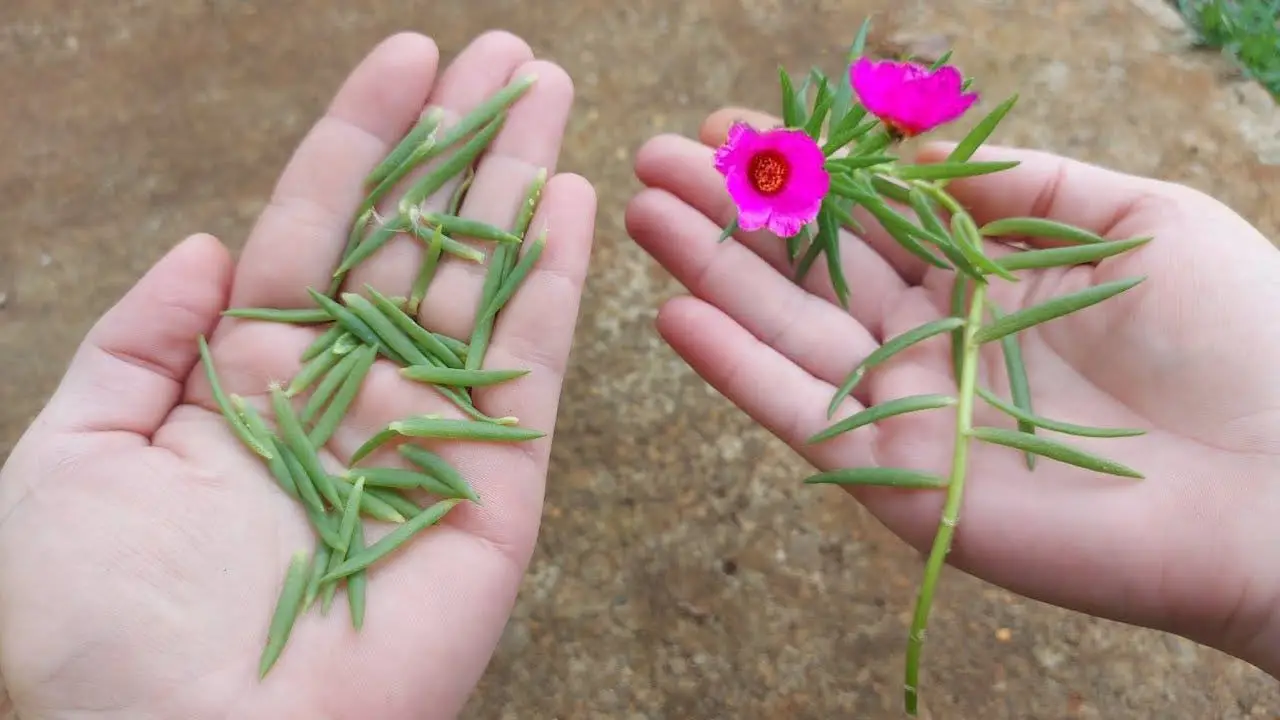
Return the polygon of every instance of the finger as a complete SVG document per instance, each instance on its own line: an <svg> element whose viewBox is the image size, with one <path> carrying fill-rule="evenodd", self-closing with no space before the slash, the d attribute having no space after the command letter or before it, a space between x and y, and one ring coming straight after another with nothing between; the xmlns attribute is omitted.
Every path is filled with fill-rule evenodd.
<svg viewBox="0 0 1280 720"><path fill-rule="evenodd" d="M918 284L929 268L927 264L901 247L862 206L854 206L852 215L866 231L860 239L911 285ZM709 115L700 128L700 137L703 143L712 147L719 146L725 141L729 127L736 121L745 121L756 127L775 127L782 123L777 119L761 112L737 108L726 108ZM890 203L898 211L910 217L915 215L909 210Z"/></svg>
<svg viewBox="0 0 1280 720"><path fill-rule="evenodd" d="M511 81L520 67L533 59L533 52L525 41L510 33L494 31L480 35L464 48L442 74L428 101L430 105L444 110L441 128L451 126ZM394 238L349 273L347 287L358 293L367 283L389 295L408 295L425 252L421 242L402 233ZM395 216L400 198L414 182L446 161L461 146L455 146L440 157L413 172L383 199L379 206L384 220L390 220ZM443 211L462 179L459 175L421 203L422 208L429 211ZM525 104L531 95L538 93L538 82L515 105ZM501 131L509 133L513 118L508 118Z"/></svg>
<svg viewBox="0 0 1280 720"><path fill-rule="evenodd" d="M480 163L459 215L504 228L512 227L530 186L539 170L545 168L549 175L554 173L574 98L574 86L568 74L557 65L544 61L533 61L518 68L515 75L534 74L539 80L512 109L509 119ZM487 263L447 262L440 266L420 311L420 319L424 326L455 337L467 337L474 326L478 301L487 271ZM489 257L496 246L490 242L480 246Z"/></svg>
<svg viewBox="0 0 1280 720"><path fill-rule="evenodd" d="M500 314L483 367L495 369L529 369L528 375L498 386L474 389L473 399L477 407L493 417L515 416L521 425L547 433L544 439L507 445L444 442L436 449L465 476L483 500L483 507L461 507L450 514L451 523L510 553L511 560L523 561L537 534L545 472L563 377L576 320L578 304L593 241L596 196L589 183L576 176L556 176L548 184L532 229L548 228L546 247L521 287ZM405 380L388 362L378 362L328 446L343 466L350 466L350 454L392 420L430 413L462 418L460 411L431 387ZM388 447L368 456L371 464L401 464L397 452ZM512 483L512 473L519 473L521 483Z"/></svg>
<svg viewBox="0 0 1280 720"><path fill-rule="evenodd" d="M648 187L664 190L697 210L717 226L724 227L731 221L735 211L721 176L712 165L713 150L680 136L664 135L651 140L638 151L636 162L636 176ZM847 236L841 244L842 267L851 289L849 313L874 336L878 337L885 310L908 285L868 244ZM783 241L766 232L736 233L735 238L786 277L794 277L793 265L787 258ZM801 284L809 291L834 303L836 297L826 270L817 263Z"/></svg>
<svg viewBox="0 0 1280 720"><path fill-rule="evenodd" d="M363 180L417 118L434 82L439 53L433 41L419 34L403 33L391 37L374 48L343 83L324 116L305 137L280 178L269 203L251 233L239 263L232 298L233 306L308 307L312 305L305 288L326 289L345 245L354 210L364 196Z"/></svg>
<svg viewBox="0 0 1280 720"><path fill-rule="evenodd" d="M658 311L657 328L664 340L708 383L764 427L820 468L874 465L878 430L870 425L821 443L807 446L806 440L829 425L825 411L835 390L833 386L814 377L760 341L726 314L705 301L685 296L671 299ZM849 415L864 408L855 401L847 398L841 406L840 415Z"/></svg>
<svg viewBox="0 0 1280 720"><path fill-rule="evenodd" d="M193 235L165 255L88 333L46 409L52 426L68 432L122 432L149 439L178 401L198 358L196 336L209 333L225 307L234 267L228 251L211 235Z"/></svg>
<svg viewBox="0 0 1280 720"><path fill-rule="evenodd" d="M741 244L718 242L719 229L700 213L664 190L646 189L634 197L626 210L627 233L697 297L716 306L749 332L813 376L838 386L854 365L878 347L870 333L846 313L801 288Z"/></svg>
<svg viewBox="0 0 1280 720"><path fill-rule="evenodd" d="M1149 179L1126 174L1045 152L985 145L974 154L973 161L1016 160L1021 164L1002 172L954 180L946 188L972 215L979 224L1010 217L1031 217L1049 219L1078 226L1107 238L1120 222L1135 215L1141 206L1171 192L1171 186ZM955 146L951 143L935 142L924 146L916 159L922 164L943 161ZM1041 246L1061 244L1041 238L1013 238Z"/></svg>
<svg viewBox="0 0 1280 720"><path fill-rule="evenodd" d="M476 406L492 416L515 416L521 424L547 433L547 437L508 448L516 457L504 457L505 467L527 467L526 482L511 484L509 472L485 466L468 475L477 477L477 491L486 498L484 507L467 527L499 547L508 548L522 563L536 536L543 494L545 475L564 375L576 325L581 294L586 277L594 237L596 194L589 181L575 175L558 175L549 181L530 230L540 233L546 227L546 247L522 285L500 313L483 367L493 369L528 369L530 374L505 384L474 389Z"/></svg>
<svg viewBox="0 0 1280 720"><path fill-rule="evenodd" d="M508 445L450 443L434 448L464 475L482 499L483 505L463 504L452 511L442 525L390 558L371 582L391 592L371 588L364 636L381 638L378 644L357 646L364 656L344 661L346 675L355 677L391 657L400 665L449 666L451 672L428 678L395 699L408 711L427 698L449 716L460 706L489 659L534 548L541 515L546 471L559 398L593 240L596 199L592 186L580 176L562 175L550 178L531 229L536 232L548 227L547 244L536 265L499 317L484 367L531 369L530 374L506 384L475 390L475 403L488 413L519 416L521 425L545 431L548 437L531 442ZM410 618L395 625L385 625L385 618ZM447 614L451 621L443 625L438 620ZM408 394L402 387L395 403Z"/></svg>

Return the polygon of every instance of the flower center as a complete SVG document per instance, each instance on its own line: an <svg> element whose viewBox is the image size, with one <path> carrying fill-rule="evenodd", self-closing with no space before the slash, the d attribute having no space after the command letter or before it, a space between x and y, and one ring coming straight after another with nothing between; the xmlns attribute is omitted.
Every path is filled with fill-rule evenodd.
<svg viewBox="0 0 1280 720"><path fill-rule="evenodd" d="M791 172L790 165L782 154L774 150L765 150L752 157L748 169L747 174L754 188L763 195L774 195L783 189Z"/></svg>

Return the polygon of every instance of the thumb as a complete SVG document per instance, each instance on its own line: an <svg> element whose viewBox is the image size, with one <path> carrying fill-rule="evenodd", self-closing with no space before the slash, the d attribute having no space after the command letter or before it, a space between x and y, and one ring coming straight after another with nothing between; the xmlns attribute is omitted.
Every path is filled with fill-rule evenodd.
<svg viewBox="0 0 1280 720"><path fill-rule="evenodd" d="M212 329L226 305L233 271L233 260L220 242L210 235L192 235L160 259L91 329L74 356L65 375L45 410L50 428L65 432L127 432L150 438L178 401L198 355L197 336Z"/></svg>
<svg viewBox="0 0 1280 720"><path fill-rule="evenodd" d="M973 161L1018 161L1019 165L1003 172L953 180L947 184L948 191L970 212L979 224L1010 217L1035 217L1071 224L1107 237L1121 221L1133 216L1143 205L1162 198L1172 199L1176 194L1176 187L1156 180L1127 174L1046 152L996 146L983 146L971 157ZM943 162L956 143L932 142L922 147L917 157L919 163Z"/></svg>

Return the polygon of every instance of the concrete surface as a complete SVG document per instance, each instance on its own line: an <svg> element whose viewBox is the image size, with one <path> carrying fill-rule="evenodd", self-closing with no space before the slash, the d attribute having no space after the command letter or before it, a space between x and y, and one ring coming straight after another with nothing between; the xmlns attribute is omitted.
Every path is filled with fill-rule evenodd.
<svg viewBox="0 0 1280 720"><path fill-rule="evenodd" d="M621 210L634 187L628 157L654 131L694 132L703 114L728 101L774 107L776 62L799 68L836 58L867 11L882 11L876 46L928 49L948 40L992 99L1020 90L1025 98L999 138L1189 183L1216 194L1276 238L1280 228L1275 159L1276 113L1214 57L1188 54L1160 0L939 0L927 3L880 0L635 1L523 0L311 2L1 0L0 5L0 351L0 453L5 453L56 383L63 363L89 324L172 243L193 230L211 231L238 247L288 155L351 65L382 36L403 28L433 34L449 56L482 29L501 26L521 34L576 76L580 96L563 167L594 178L601 195L600 239L559 428L542 543L508 634L466 716L473 718L897 718L904 638L919 560L840 493L799 487L804 465L691 374L650 329L655 306L676 287L624 235ZM945 578L930 632L924 693L929 718L1271 718L1280 712L1275 683L1251 668L1183 641L1045 608L952 573Z"/></svg>

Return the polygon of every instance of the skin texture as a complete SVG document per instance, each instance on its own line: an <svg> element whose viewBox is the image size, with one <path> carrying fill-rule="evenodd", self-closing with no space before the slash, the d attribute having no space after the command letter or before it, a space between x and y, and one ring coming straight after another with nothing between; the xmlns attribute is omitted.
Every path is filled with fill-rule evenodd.
<svg viewBox="0 0 1280 720"><path fill-rule="evenodd" d="M1222 204L1186 187L1130 176L1039 152L989 146L975 160L1020 159L1016 169L947 186L980 222L1028 214L1077 224L1110 238L1156 237L1137 251L1090 266L1025 273L1017 284L995 280L990 295L1007 312L1110 280L1144 274L1148 280L1118 298L1022 334L1035 412L1077 424L1144 428L1146 436L1123 439L1059 438L1145 472L1143 482L1103 476L1041 458L1032 474L1017 451L974 443L970 452L969 481L950 563L960 569L1032 598L1104 617L1175 632L1241 657L1276 675L1280 668L1275 612L1280 582L1270 548L1280 541L1274 519L1280 511L1280 383L1280 330L1273 318L1280 301L1280 255L1258 231ZM664 304L656 322L663 337L704 379L820 469L883 465L948 473L954 430L953 413L934 412L894 418L812 446L804 441L830 424L825 411L834 391L854 365L886 339L947 314L952 274L924 266L863 215L867 238L842 234L842 256L852 295L850 311L839 308L821 261L800 286L792 282L782 241L765 233L741 233L721 245L716 240L734 211L711 157L733 121L744 120L759 128L775 127L776 118L730 107L707 118L698 141L664 134L649 141L636 156L636 174L646 187L631 200L626 217L630 235L690 291ZM922 393L955 393L948 339L943 336L912 349L868 374L835 419L889 399ZM938 525L943 492L864 488L851 493L893 531L926 553ZM993 344L981 363L979 380L1007 399L1008 388L998 347ZM1012 428L1011 421L979 401L974 423ZM933 143L922 150L919 162L941 161L951 147Z"/></svg>
<svg viewBox="0 0 1280 720"><path fill-rule="evenodd" d="M10 714L39 718L453 718L480 676L503 629L537 536L551 437L594 231L595 195L589 182L554 170L574 91L568 76L509 33L489 33L475 39L447 68L440 68L436 45L423 35L401 34L382 42L357 66L287 166L238 263L210 235L191 236L165 256L89 333L52 399L20 441L0 474L0 666ZM266 385L291 378L315 329L219 318L227 306L308 307L307 287L325 288L346 240L351 215L363 196L362 181L429 104L443 106L454 120L520 72L539 76L481 163L461 214L509 226L538 167L552 173L531 231L552 228L541 260L497 324L485 367L531 369L528 377L476 392L476 405L493 416L512 415L549 436L524 445L450 443L434 446L463 472L484 500L482 506L465 506L369 573L364 631L352 630L341 590L328 617L305 614L272 674L259 684L257 663L290 554L315 547L299 505L276 488L262 463L241 446L216 410L197 358L196 335L207 334L224 389L244 396L269 417ZM433 390L400 379L391 365L379 360L323 460L338 465L375 430L391 420L428 412L457 415ZM440 266L421 317L435 331L469 337L484 269L451 260ZM357 292L368 282L387 295L407 296L423 249L399 237L352 274L346 288ZM446 207L451 185L426 202L427 210ZM387 528L370 522L367 541L373 543ZM393 450L371 459L376 465L396 462Z"/></svg>

